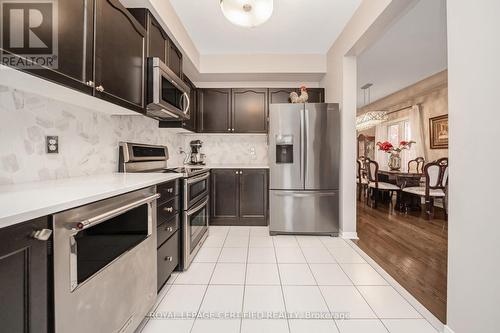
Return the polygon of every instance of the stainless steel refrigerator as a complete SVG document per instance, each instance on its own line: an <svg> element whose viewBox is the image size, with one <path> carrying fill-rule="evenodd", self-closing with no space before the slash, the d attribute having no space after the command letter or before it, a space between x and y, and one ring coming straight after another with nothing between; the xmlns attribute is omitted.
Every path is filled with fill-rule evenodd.
<svg viewBox="0 0 500 333"><path fill-rule="evenodd" d="M339 229L339 179L340 157L340 116L338 104L312 103L308 104L270 104L269 154L270 170L270 231L271 235L280 234L315 234L338 235Z"/></svg>

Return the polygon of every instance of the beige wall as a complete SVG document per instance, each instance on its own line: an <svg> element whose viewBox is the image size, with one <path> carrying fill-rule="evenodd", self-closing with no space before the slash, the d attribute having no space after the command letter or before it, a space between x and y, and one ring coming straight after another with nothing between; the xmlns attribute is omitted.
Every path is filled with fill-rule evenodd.
<svg viewBox="0 0 500 333"><path fill-rule="evenodd" d="M407 10L410 5L415 2L412 0L364 0L354 14L339 37L327 53L327 72L320 85L326 89L326 102L340 104L341 112L341 161L340 176L341 180L340 187L341 196L340 211L340 221L341 235L346 238L357 238L356 227L356 187L355 183L356 175L355 169L356 153L356 132L355 125L357 97L357 89L356 56L383 34L397 17Z"/></svg>
<svg viewBox="0 0 500 333"><path fill-rule="evenodd" d="M500 156L495 150L498 139L500 117L498 101L498 79L500 75L500 46L498 34L500 27L498 16L500 12L500 0L450 0L448 4L448 42L450 134L450 171L448 271L448 306L447 313L449 332L462 333L500 333L499 307L500 293L500 247L498 238L500 233L499 212L498 208L500 203L496 181L496 171L500 162Z"/></svg>
<svg viewBox="0 0 500 333"><path fill-rule="evenodd" d="M442 87L420 96L414 97L412 103L415 104L419 104L421 108L424 131L424 137L425 141L424 146L427 157L427 161L432 161L444 157L448 157L448 149L430 149L429 119L438 116L448 114L448 87ZM406 109L401 111L389 114L388 122L403 118L409 117L410 109Z"/></svg>

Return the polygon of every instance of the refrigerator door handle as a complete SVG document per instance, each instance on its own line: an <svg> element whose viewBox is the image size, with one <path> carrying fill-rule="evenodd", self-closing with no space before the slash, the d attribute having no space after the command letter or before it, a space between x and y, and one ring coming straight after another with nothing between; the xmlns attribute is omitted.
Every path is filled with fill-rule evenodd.
<svg viewBox="0 0 500 333"><path fill-rule="evenodd" d="M303 108L300 112L300 169L302 185L302 188L305 188L306 164L306 139L305 118L305 109Z"/></svg>
<svg viewBox="0 0 500 333"><path fill-rule="evenodd" d="M309 112L305 104L304 106L304 114L303 121L304 133L303 156L304 170L303 174L304 180L304 188L306 188L307 179L308 171L308 148L309 132L308 134L309 128Z"/></svg>

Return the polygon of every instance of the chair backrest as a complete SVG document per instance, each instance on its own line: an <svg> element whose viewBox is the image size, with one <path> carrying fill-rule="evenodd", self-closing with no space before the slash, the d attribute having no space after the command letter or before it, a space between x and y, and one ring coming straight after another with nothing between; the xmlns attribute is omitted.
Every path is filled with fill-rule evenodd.
<svg viewBox="0 0 500 333"><path fill-rule="evenodd" d="M368 158L366 158L365 163L366 172L367 176L369 182L373 182L377 184L378 186L378 174L379 166L377 162Z"/></svg>
<svg viewBox="0 0 500 333"><path fill-rule="evenodd" d="M365 165L366 157L362 156L360 156L358 157L358 161L359 161L361 165L361 169L363 170L365 169Z"/></svg>
<svg viewBox="0 0 500 333"><path fill-rule="evenodd" d="M409 161L408 164L408 173L423 173L424 166L425 162L425 159L422 157L418 157L414 159Z"/></svg>
<svg viewBox="0 0 500 333"><path fill-rule="evenodd" d="M425 175L426 179L426 193L428 193L429 189L444 189L448 181L448 158L442 158L433 162L432 162L425 165L424 170Z"/></svg>

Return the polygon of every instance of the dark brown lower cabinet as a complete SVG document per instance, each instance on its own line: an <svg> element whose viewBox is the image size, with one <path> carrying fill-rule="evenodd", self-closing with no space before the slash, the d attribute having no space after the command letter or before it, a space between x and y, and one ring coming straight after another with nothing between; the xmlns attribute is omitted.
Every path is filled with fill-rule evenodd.
<svg viewBox="0 0 500 333"><path fill-rule="evenodd" d="M157 191L161 196L157 202L157 290L159 291L164 285L179 263L180 253L180 232L178 231L180 227L180 221L179 204L180 200L178 179L157 185Z"/></svg>
<svg viewBox="0 0 500 333"><path fill-rule="evenodd" d="M213 169L211 172L212 181L211 182L211 210L210 225L259 225L264 226L268 224L268 169Z"/></svg>
<svg viewBox="0 0 500 333"><path fill-rule="evenodd" d="M51 291L49 269L50 265L49 252L51 241L42 241L34 239L31 235L34 231L49 228L48 218L44 217L20 224L0 229L0 320L1 326L0 331L4 332L43 333L52 331L49 318L51 313L52 303L49 290Z"/></svg>

